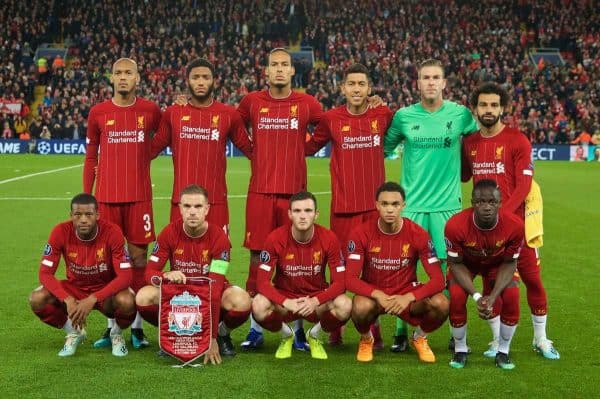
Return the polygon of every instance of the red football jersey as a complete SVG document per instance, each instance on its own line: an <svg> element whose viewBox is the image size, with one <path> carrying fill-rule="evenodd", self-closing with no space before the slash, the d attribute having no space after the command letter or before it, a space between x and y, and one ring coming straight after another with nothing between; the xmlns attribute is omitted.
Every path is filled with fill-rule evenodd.
<svg viewBox="0 0 600 399"><path fill-rule="evenodd" d="M227 202L227 188L225 179L227 142L228 137L248 158L252 152L252 145L244 124L238 112L233 107L215 101L208 107L196 107L190 104L183 106L175 105L168 107L163 116L158 131L152 142L152 159L169 145L173 153L174 179L172 198L172 203L178 203L181 190L191 184L197 184L207 189L209 194L209 203L214 204Z"/></svg>
<svg viewBox="0 0 600 399"><path fill-rule="evenodd" d="M190 237L183 228L183 221L180 219L166 226L159 234L146 268L146 280L150 284L153 276L163 277L162 271L167 260L170 262L170 270L180 270L188 277L199 277L208 276L210 272L209 267L212 260L223 260L229 262L231 244L223 230L216 225L210 223L206 232L201 237Z"/></svg>
<svg viewBox="0 0 600 399"><path fill-rule="evenodd" d="M497 224L492 228L487 230L481 229L475 225L473 208L468 208L451 217L445 227L445 236L448 258L462 258L462 262L474 273L498 267L505 261L518 259L524 240L524 225L520 218L514 214L507 211L500 210Z"/></svg>
<svg viewBox="0 0 600 399"><path fill-rule="evenodd" d="M157 105L147 100L138 97L133 105L124 107L116 105L111 100L107 100L91 108L88 118L87 144L83 175L83 191L90 194L96 180L95 196L99 202L119 203L126 202L148 201L152 199L150 172L150 166L151 134L157 130L160 119L160 111Z"/></svg>
<svg viewBox="0 0 600 399"><path fill-rule="evenodd" d="M129 286L132 277L130 261L125 249L125 239L118 226L110 222L99 219L97 223L98 228L96 236L89 240L83 240L77 237L72 221L63 222L55 226L51 233L42 258L39 271L40 283L58 299L63 300L70 295L62 287L55 275L62 255L65 262L67 280L74 285L95 293L94 294L99 302L115 294Z"/></svg>
<svg viewBox="0 0 600 399"><path fill-rule="evenodd" d="M412 285L416 287L413 293L417 301L443 291L444 285L444 277L431 239L428 233L417 224L406 218L402 218L403 224L399 232L392 234L382 232L378 224L380 220L364 223L356 227L349 236L348 247L346 285L348 290L360 295L370 297L374 289L378 289L389 295L398 293L406 287ZM429 278L428 282L419 286L416 272L418 259L422 263Z"/></svg>
<svg viewBox="0 0 600 399"><path fill-rule="evenodd" d="M287 98L279 99L272 98L268 91L264 90L250 93L241 100L238 110L246 124L250 125L252 129L253 154L251 162L252 168L252 173L249 186L249 191L261 193L292 194L305 189L307 184L306 167L304 147L308 124L318 124L322 114L322 107L314 97L302 93L292 92Z"/></svg>
<svg viewBox="0 0 600 399"><path fill-rule="evenodd" d="M493 137L483 137L480 132L465 137L463 142L462 157L462 180L467 181L472 175L474 183L483 179L491 179L496 181L500 189L502 201L502 208L514 213L524 219L524 202L530 190L533 176L533 165L530 142L525 135L516 129L505 127L502 131Z"/></svg>
<svg viewBox="0 0 600 399"><path fill-rule="evenodd" d="M386 107L369 108L363 113L359 115L352 114L348 111L347 106L343 105L324 113L310 141L306 143L306 154L311 156L331 140L331 160L330 165L332 196L332 213L355 213L375 209L375 194L378 187L384 182L385 176L383 144L383 137L391 121L393 115L390 109Z"/></svg>
<svg viewBox="0 0 600 399"><path fill-rule="evenodd" d="M277 304L282 305L285 299L305 296L316 297L321 304L331 300L345 292L344 279L345 271L339 243L334 233L320 225L314 224L314 237L307 243L299 243L293 238L290 226L282 226L270 233L265 243L265 248L260 255L261 262L257 276L257 287L259 292ZM329 264L331 285L326 281L325 268Z"/></svg>

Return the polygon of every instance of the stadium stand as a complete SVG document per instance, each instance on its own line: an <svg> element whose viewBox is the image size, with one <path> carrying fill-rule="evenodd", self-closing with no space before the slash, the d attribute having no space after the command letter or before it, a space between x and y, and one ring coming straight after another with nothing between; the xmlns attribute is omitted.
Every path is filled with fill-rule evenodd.
<svg viewBox="0 0 600 399"><path fill-rule="evenodd" d="M312 47L314 63L297 64L299 75L293 82L330 108L342 102L338 87L343 69L352 62L363 62L371 71L375 93L383 97L393 109L418 101L415 83L416 63L428 57L440 58L447 66L448 87L446 98L466 104L471 89L483 81L494 80L506 86L513 96L513 111L506 123L520 127L534 143L568 143L584 132L592 135L600 130L600 16L591 0L499 1L408 1L399 3L389 0L354 2L337 0L279 1L218 1L176 0L154 4L146 0L92 3L81 0L23 2L8 0L0 17L0 91L2 118L15 133L15 113L27 119L32 137L39 137L39 125L46 126L54 138L82 138L85 134L87 113L92 105L112 95L109 80L111 63L122 55L138 60L142 76L140 94L164 107L171 103L175 94L185 90L184 67L193 57L204 56L217 65L216 93L219 100L236 105L245 93L265 86L262 68L266 52L276 46L288 46L293 51ZM67 55L61 67L53 58L39 57L42 48L63 48ZM565 63L533 56L530 49L555 48L554 56Z"/></svg>

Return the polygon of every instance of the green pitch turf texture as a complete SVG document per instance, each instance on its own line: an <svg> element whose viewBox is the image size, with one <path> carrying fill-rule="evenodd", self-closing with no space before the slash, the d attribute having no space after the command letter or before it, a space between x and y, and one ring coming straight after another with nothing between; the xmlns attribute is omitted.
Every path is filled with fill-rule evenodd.
<svg viewBox="0 0 600 399"><path fill-rule="evenodd" d="M531 319L522 287L521 321L512 344L511 356L517 367L509 372L494 368L493 360L481 356L490 338L488 324L477 318L470 300L469 343L473 351L464 370L453 370L448 365L451 355L447 348L449 333L447 324L430 336L430 343L437 357L437 364L429 365L419 363L414 352L394 354L388 350L395 322L388 315L382 318L386 347L370 364L359 364L355 359L357 336L352 323L348 323L343 348L328 348L329 360L313 360L308 353L295 352L290 360L280 361L273 357L280 338L267 332L265 347L254 353L242 353L218 366L180 369L172 368L176 360L157 357L156 328L145 325L152 347L142 350L130 349L127 358L114 358L108 349L96 350L90 346L105 328L105 320L97 311L91 314L87 328L88 338L72 358L59 358L57 354L63 344L63 333L40 322L29 309L27 299L31 290L39 285L37 274L41 253L52 226L68 217L69 199L81 190L82 156L0 156L0 268L3 281L0 297L0 390L2 398L163 397L268 398L410 398L513 398L582 398L597 397L600 371L600 333L598 289L600 198L600 165L591 163L537 162L536 178L543 188L545 211L545 245L542 251L543 277L550 301L548 333L563 357L557 361L546 360L532 351ZM232 253L231 282L244 285L249 255L241 246L244 224L244 211L249 165L245 159L231 159L228 175L230 197ZM170 158L163 157L152 164L157 232L167 223L172 177ZM328 225L329 207L329 183L328 160L312 159L308 161L310 190L318 193L322 224ZM388 178L396 180L399 174L400 161L387 161ZM237 346L247 332L247 325L232 333ZM53 172L10 181L5 180L45 171ZM129 330L125 334L129 343Z"/></svg>

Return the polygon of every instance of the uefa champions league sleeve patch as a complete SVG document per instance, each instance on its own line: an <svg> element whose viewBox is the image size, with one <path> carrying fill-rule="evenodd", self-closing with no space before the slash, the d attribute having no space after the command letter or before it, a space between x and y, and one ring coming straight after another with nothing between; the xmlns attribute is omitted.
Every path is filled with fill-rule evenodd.
<svg viewBox="0 0 600 399"><path fill-rule="evenodd" d="M223 251L220 256L220 258L221 260L229 262L230 260L230 255L229 251Z"/></svg>
<svg viewBox="0 0 600 399"><path fill-rule="evenodd" d="M353 240L350 240L348 243L348 250L350 253L354 252L355 248L356 248L355 243Z"/></svg>
<svg viewBox="0 0 600 399"><path fill-rule="evenodd" d="M270 260L270 255L268 251L264 250L260 252L260 261L263 263L268 263Z"/></svg>
<svg viewBox="0 0 600 399"><path fill-rule="evenodd" d="M52 246L48 243L47 243L44 248L44 256L47 256L51 254L53 250Z"/></svg>
<svg viewBox="0 0 600 399"><path fill-rule="evenodd" d="M447 249L452 249L452 244L450 240L446 237L444 237L445 244Z"/></svg>
<svg viewBox="0 0 600 399"><path fill-rule="evenodd" d="M435 256L437 255L436 252L433 241L432 240L428 240L428 246L431 256Z"/></svg>
<svg viewBox="0 0 600 399"><path fill-rule="evenodd" d="M156 254L159 250L159 246L158 242L156 242L152 250L152 254Z"/></svg>

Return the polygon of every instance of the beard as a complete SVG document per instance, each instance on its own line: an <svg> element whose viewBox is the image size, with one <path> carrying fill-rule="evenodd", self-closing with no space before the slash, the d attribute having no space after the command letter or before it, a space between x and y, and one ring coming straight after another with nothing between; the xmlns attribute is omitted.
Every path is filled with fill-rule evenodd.
<svg viewBox="0 0 600 399"><path fill-rule="evenodd" d="M188 84L188 89L192 98L197 101L199 102L203 102L209 99L211 96L213 92L214 88L214 84L208 87L206 94L205 94L201 96L195 94L191 85Z"/></svg>
<svg viewBox="0 0 600 399"><path fill-rule="evenodd" d="M481 124L487 128L489 128L495 125L500 120L501 114L500 114L496 116L492 119L484 119L484 117L482 116L491 115L489 114L484 114L486 115L478 115L478 119Z"/></svg>

